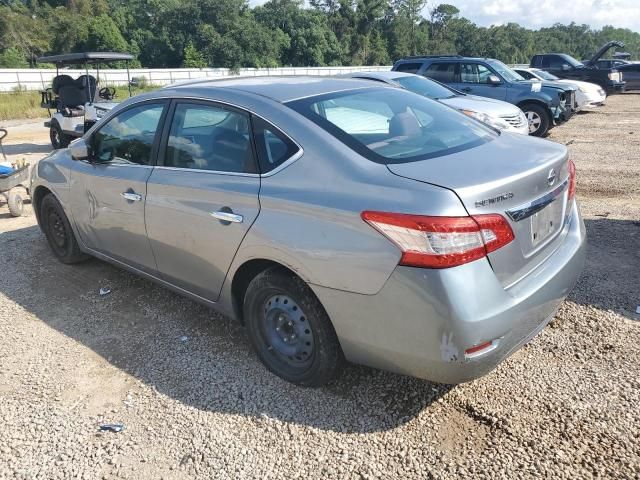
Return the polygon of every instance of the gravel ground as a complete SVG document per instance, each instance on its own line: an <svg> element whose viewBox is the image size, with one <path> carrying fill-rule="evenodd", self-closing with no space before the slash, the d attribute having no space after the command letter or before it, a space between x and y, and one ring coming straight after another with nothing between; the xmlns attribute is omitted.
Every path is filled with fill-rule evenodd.
<svg viewBox="0 0 640 480"><path fill-rule="evenodd" d="M486 377L454 388L352 365L332 386L314 390L296 388L267 373L251 351L241 327L188 300L99 261L68 267L54 261L32 215L11 219L5 206L0 206L0 466L0 478L27 479L83 478L87 479L288 478L357 479L543 478L566 479L587 478L640 479L640 321L634 310L640 302L640 95L627 94L613 97L598 112L581 114L552 132L549 139L568 144L578 171L578 190L589 235L589 256L584 276L553 322L537 338ZM36 124L15 128L13 152L17 155L46 150L46 132ZM98 433L98 425L104 422L125 423L122 433ZM113 289L107 296L97 294L104 285Z"/></svg>

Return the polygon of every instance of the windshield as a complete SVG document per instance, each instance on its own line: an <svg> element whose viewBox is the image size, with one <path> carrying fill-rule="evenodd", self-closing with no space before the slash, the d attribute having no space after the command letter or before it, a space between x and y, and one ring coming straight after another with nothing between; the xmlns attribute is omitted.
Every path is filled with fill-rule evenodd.
<svg viewBox="0 0 640 480"><path fill-rule="evenodd" d="M414 93L436 100L451 98L457 94L452 90L438 83L416 75L412 75L395 78L394 81L398 83L404 88Z"/></svg>
<svg viewBox="0 0 640 480"><path fill-rule="evenodd" d="M376 162L385 164L400 163L428 159L466 150L490 141L498 135L495 131L447 106L405 90L390 88L371 88L366 90L344 91L292 101L286 105L311 120L364 157Z"/></svg>
<svg viewBox="0 0 640 480"><path fill-rule="evenodd" d="M487 61L491 67L506 80L514 82L517 81L521 81L525 80L524 78L512 69L500 61L494 60Z"/></svg>
<svg viewBox="0 0 640 480"><path fill-rule="evenodd" d="M568 63L575 68L579 68L584 67L584 64L578 61L573 57L569 55L565 54L560 54L559 56Z"/></svg>
<svg viewBox="0 0 640 480"><path fill-rule="evenodd" d="M552 81L559 80L559 77L556 76L550 73L543 70L537 69L533 69L532 72L535 73L538 77L544 79L542 80L547 80Z"/></svg>

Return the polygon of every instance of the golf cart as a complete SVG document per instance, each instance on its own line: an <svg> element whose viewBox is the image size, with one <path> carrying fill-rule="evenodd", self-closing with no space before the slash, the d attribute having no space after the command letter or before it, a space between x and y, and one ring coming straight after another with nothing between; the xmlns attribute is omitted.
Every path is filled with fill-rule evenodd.
<svg viewBox="0 0 640 480"><path fill-rule="evenodd" d="M52 82L52 86L41 92L41 107L47 109L52 120L45 122L45 126L50 129L50 137L52 145L55 149L64 148L75 138L80 137L103 116L117 104L114 100L116 92L113 87L100 87L99 82L100 64L121 61L125 61L126 65L129 93L131 97L131 81L129 71L129 60L133 59L132 55L124 53L108 52L84 52L40 57L36 61L40 63L52 63L56 65L56 76ZM85 73L76 79L66 74L60 74L60 68L71 65L83 65ZM89 74L89 65L95 65L96 77Z"/></svg>

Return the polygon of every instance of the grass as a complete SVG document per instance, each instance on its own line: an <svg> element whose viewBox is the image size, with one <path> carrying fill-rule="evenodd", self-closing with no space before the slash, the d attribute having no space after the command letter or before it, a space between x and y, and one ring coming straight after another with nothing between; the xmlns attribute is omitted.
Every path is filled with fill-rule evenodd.
<svg viewBox="0 0 640 480"><path fill-rule="evenodd" d="M18 119L44 118L48 116L47 110L40 107L41 99L41 94L37 91L11 91L13 92L0 93L0 121ZM116 87L116 100L122 101L128 97L128 91L126 87ZM159 88L156 86L146 86L139 88L133 89L131 94L135 95L147 92Z"/></svg>

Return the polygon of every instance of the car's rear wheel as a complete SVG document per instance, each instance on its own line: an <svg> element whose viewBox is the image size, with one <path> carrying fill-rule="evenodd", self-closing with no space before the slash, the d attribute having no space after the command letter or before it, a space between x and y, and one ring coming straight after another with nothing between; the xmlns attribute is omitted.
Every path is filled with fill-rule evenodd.
<svg viewBox="0 0 640 480"><path fill-rule="evenodd" d="M303 386L315 387L325 384L335 377L344 363L344 358L335 332L327 314L317 298L311 290L301 279L284 269L272 268L257 275L249 284L244 301L244 317L251 342L259 358L268 369L285 380Z"/></svg>
<svg viewBox="0 0 640 480"><path fill-rule="evenodd" d="M551 124L550 116L547 110L542 106L534 104L526 104L521 107L529 123L529 135L541 137L547 133Z"/></svg>
<svg viewBox="0 0 640 480"><path fill-rule="evenodd" d="M40 219L44 233L54 254L62 263L69 264L77 263L88 258L80 249L69 221L62 207L53 194L47 194L42 200L40 208Z"/></svg>

